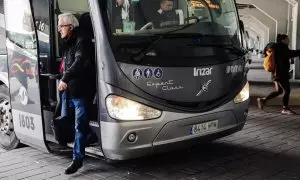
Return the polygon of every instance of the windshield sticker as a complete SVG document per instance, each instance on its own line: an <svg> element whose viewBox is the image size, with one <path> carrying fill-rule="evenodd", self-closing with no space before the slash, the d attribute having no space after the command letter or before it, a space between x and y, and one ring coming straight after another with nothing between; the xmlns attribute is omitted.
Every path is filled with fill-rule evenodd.
<svg viewBox="0 0 300 180"><path fill-rule="evenodd" d="M214 68L194 68L194 74L195 78L197 76L210 76L212 72L212 69Z"/></svg>
<svg viewBox="0 0 300 180"><path fill-rule="evenodd" d="M144 74L145 78L149 79L153 76L153 72L150 68L146 68L144 71Z"/></svg>
<svg viewBox="0 0 300 180"><path fill-rule="evenodd" d="M201 90L198 92L196 96L199 96L203 94L203 93L208 91L209 84L211 83L211 80L207 81L207 82L202 84L201 86Z"/></svg>
<svg viewBox="0 0 300 180"><path fill-rule="evenodd" d="M147 86L150 87L155 87L157 90L158 88L164 91L170 91L184 89L184 87L179 85L176 85L174 82L174 80L167 80L169 81L159 82L147 82Z"/></svg>
<svg viewBox="0 0 300 180"><path fill-rule="evenodd" d="M162 78L163 74L163 73L162 69L158 68L157 67L154 71L154 76L158 79Z"/></svg>
<svg viewBox="0 0 300 180"><path fill-rule="evenodd" d="M134 72L132 73L134 78L137 79L141 79L142 77L142 70L138 68L136 68L132 71Z"/></svg>
<svg viewBox="0 0 300 180"><path fill-rule="evenodd" d="M147 79L150 79L155 77L157 79L161 79L163 76L163 72L161 68L157 68L153 70L154 69L148 68L142 69L138 68L134 68L132 72L132 76L136 79L138 80L143 78L143 77Z"/></svg>
<svg viewBox="0 0 300 180"><path fill-rule="evenodd" d="M170 91L183 89L185 87L179 86L162 86L162 90L165 91Z"/></svg>
<svg viewBox="0 0 300 180"><path fill-rule="evenodd" d="M149 87L153 87L157 88L163 86L170 85L174 85L173 81L175 80L167 80L169 81L159 82L147 82L147 86Z"/></svg>
<svg viewBox="0 0 300 180"><path fill-rule="evenodd" d="M243 69L242 65L230 65L232 66L227 66L226 68L226 72L227 74L232 73L239 73L243 71Z"/></svg>

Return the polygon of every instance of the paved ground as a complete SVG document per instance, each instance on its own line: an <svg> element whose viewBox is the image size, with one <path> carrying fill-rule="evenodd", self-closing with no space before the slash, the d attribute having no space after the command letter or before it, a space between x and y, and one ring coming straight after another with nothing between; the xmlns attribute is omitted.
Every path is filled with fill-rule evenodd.
<svg viewBox="0 0 300 180"><path fill-rule="evenodd" d="M55 179L59 180L66 179L107 179L105 180L122 179L144 180L153 179L179 179L196 180L200 179L223 180L235 179L242 180L251 179L255 180L264 179L282 180L291 179L300 179L300 116L283 116L278 113L280 109L276 107L268 108L264 111L259 111L252 106L249 116L248 121L243 131L211 143L203 144L193 148L176 151L151 157L134 160L112 165L107 164L101 160L92 158L88 158L83 169L77 174L70 176L63 175L63 171L70 161L70 156L47 154L31 148L27 147L8 152L0 150L0 179L10 179L14 180L21 179ZM300 107L295 107L300 114Z"/></svg>
<svg viewBox="0 0 300 180"><path fill-rule="evenodd" d="M264 83L250 82L250 98L251 104L255 104L257 103L256 99L258 98L256 97L263 97L267 96L270 92L274 91L274 85L270 83ZM300 84L292 84L291 87L290 101L290 105L300 105ZM270 105L281 105L282 103L282 95L270 101L267 103Z"/></svg>

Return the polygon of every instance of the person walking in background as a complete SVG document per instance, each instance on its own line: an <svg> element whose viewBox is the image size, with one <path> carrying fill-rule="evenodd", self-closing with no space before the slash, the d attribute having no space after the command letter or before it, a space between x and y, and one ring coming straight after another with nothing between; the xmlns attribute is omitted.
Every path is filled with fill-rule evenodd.
<svg viewBox="0 0 300 180"><path fill-rule="evenodd" d="M289 79L290 81L290 58L296 57L300 56L300 50L290 50L288 46L289 44L289 39L288 35L284 34L278 34L277 37L277 42L275 43L270 47L266 47L264 52L266 55L266 51L267 51L271 48L273 49L274 55L275 66L275 70L272 74L272 81L274 82L275 86L275 91L270 93L269 95L263 98L258 98L257 100L259 109L263 109L263 107L267 101L276 97L284 93L283 96L282 100L283 108L281 112L283 114L297 114L289 108L289 98L291 89Z"/></svg>

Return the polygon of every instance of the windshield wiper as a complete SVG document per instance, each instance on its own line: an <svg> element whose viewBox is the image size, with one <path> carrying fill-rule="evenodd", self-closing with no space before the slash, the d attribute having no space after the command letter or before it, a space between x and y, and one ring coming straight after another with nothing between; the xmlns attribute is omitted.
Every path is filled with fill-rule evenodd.
<svg viewBox="0 0 300 180"><path fill-rule="evenodd" d="M160 37L154 41L151 42L148 46L143 49L138 53L131 56L131 59L135 62L141 62L142 59L147 55L151 48L161 40L166 37L167 37L171 34L173 33L189 27L190 26L195 24L199 22L199 20L196 16L197 20L197 22L195 23L187 24L181 27L174 30L169 31L165 33L161 34L154 34L154 36L156 35L157 37L157 35ZM202 34L198 34L196 35L200 35ZM194 34L193 36L195 36Z"/></svg>
<svg viewBox="0 0 300 180"><path fill-rule="evenodd" d="M231 51L232 52L236 53L237 55L241 55L241 56L246 54L246 52L242 49L232 44L231 44L225 43L227 44L221 44L221 47L227 48L226 49Z"/></svg>
<svg viewBox="0 0 300 180"><path fill-rule="evenodd" d="M230 43L207 43L203 44L199 44L195 45L192 46L212 47L218 47L226 49L238 55L244 55L247 53L244 50Z"/></svg>

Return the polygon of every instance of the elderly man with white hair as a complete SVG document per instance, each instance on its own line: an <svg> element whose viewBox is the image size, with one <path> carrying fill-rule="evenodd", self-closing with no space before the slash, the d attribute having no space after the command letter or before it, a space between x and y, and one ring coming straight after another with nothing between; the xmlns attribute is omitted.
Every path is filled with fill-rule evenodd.
<svg viewBox="0 0 300 180"><path fill-rule="evenodd" d="M91 42L79 36L79 23L75 16L69 13L65 13L58 16L58 30L65 45L64 52L63 51L64 69L62 78L60 81L58 86L58 90L62 92L62 101L61 118L66 116L73 117L67 114L69 108L75 108L75 134L73 154L73 160L72 162L65 171L65 174L70 174L75 173L78 169L82 167L83 163L83 159L85 154L85 139L88 132L87 104L86 100L86 96L88 96L89 83L89 69L92 61L91 54L93 54L91 46Z"/></svg>

